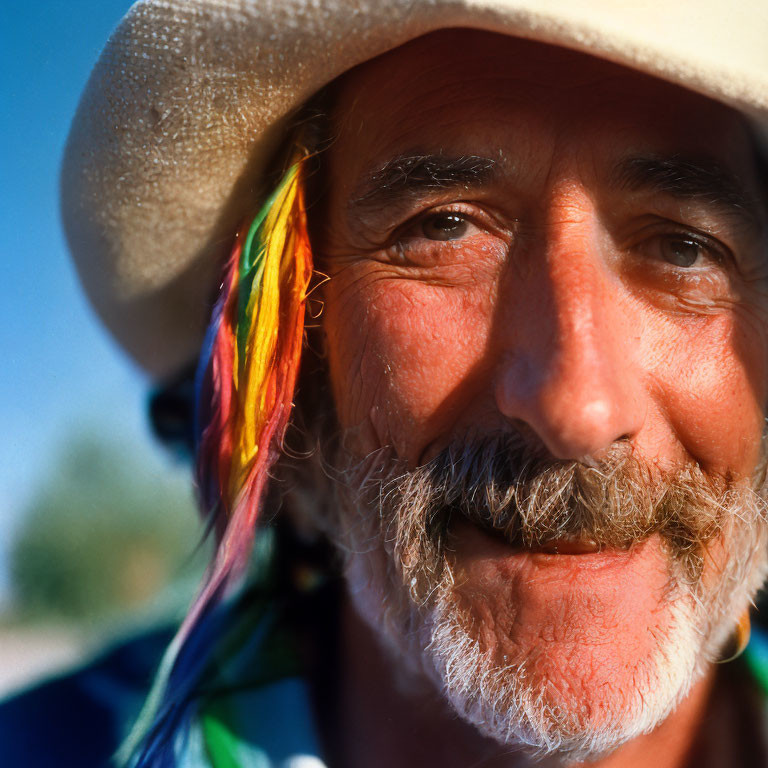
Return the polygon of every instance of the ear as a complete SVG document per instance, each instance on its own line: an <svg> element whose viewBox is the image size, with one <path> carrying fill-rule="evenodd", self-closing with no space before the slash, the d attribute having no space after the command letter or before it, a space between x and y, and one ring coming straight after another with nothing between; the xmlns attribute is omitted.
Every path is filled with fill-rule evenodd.
<svg viewBox="0 0 768 768"><path fill-rule="evenodd" d="M186 367L176 376L151 390L148 400L148 415L152 432L166 448L186 460L192 461L194 454L194 417L195 399L194 382L197 362Z"/></svg>

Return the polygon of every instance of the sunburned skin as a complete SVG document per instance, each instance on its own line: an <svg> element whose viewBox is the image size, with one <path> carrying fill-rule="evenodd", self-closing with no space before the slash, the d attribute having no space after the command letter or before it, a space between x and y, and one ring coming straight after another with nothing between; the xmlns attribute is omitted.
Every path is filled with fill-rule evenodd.
<svg viewBox="0 0 768 768"><path fill-rule="evenodd" d="M361 458L386 445L411 466L418 466L466 434L520 429L555 459L598 459L618 444L660 474L694 463L710 476L748 485L758 465L768 383L765 220L751 142L741 118L733 111L682 89L582 55L484 33L457 30L433 34L359 68L343 78L334 107L336 137L327 158L329 184L316 238L318 263L332 278L323 288L330 377L346 450ZM657 536L625 551L519 552L466 521L451 527L449 548L459 595L479 637L502 660L525 656L553 702L579 700L598 712L633 688L638 660L645 659L674 622L664 595L669 576L669 560ZM716 581L729 546L726 538L713 543L704 564L704 585ZM687 745L676 742L654 761L654 768L683 765ZM692 718L709 683L705 677L674 716ZM643 765L631 743L599 765ZM691 739L691 727L679 724L680 739ZM437 171L423 168L424 158L436 158Z"/></svg>

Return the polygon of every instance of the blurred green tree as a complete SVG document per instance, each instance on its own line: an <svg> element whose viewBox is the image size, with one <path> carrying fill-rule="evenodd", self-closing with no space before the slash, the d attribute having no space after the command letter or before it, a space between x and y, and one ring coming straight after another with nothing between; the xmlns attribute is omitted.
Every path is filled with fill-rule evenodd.
<svg viewBox="0 0 768 768"><path fill-rule="evenodd" d="M95 432L80 434L68 442L52 471L44 478L44 485L30 503L10 550L11 588L17 616L22 619L90 623L130 614L176 581L201 574L206 548L199 546L202 532L193 499L189 474L176 467L143 459L117 442Z"/></svg>

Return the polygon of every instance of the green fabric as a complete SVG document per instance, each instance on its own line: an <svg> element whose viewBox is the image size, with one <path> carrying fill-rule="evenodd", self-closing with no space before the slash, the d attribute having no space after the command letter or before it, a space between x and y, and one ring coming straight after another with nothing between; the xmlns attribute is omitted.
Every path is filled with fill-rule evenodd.
<svg viewBox="0 0 768 768"><path fill-rule="evenodd" d="M212 766L216 768L242 768L237 756L239 751L240 740L232 732L223 720L218 718L212 713L201 715L200 721L206 752Z"/></svg>
<svg viewBox="0 0 768 768"><path fill-rule="evenodd" d="M744 659L751 674L760 688L766 703L766 711L768 714L768 636L761 631L753 629L749 643L744 653Z"/></svg>

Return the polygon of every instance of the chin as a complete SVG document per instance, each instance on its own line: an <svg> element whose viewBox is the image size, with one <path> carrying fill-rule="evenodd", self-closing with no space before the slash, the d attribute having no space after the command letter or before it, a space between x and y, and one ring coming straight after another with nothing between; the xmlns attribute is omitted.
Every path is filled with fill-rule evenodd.
<svg viewBox="0 0 768 768"><path fill-rule="evenodd" d="M607 634L593 613L578 613L577 602L565 613L570 632L563 633L551 625L535 627L499 621L480 591L472 601L450 580L437 590L430 607L417 607L403 591L396 594L383 576L391 570L382 556L378 566L370 553L354 555L349 561L348 581L354 606L390 652L396 666L411 676L410 690L414 690L413 679L429 681L461 718L475 727L479 733L506 747L517 747L535 756L555 755L570 760L597 759L639 735L651 731L673 711L706 669L695 601L672 595L648 617L636 616ZM554 608L562 616L563 604Z"/></svg>
<svg viewBox="0 0 768 768"><path fill-rule="evenodd" d="M523 638L497 637L451 594L442 595L430 619L430 642L422 654L424 662L432 667L432 678L455 711L484 735L505 746L518 746L538 756L555 754L572 760L597 759L628 741L655 728L674 710L703 671L700 661L701 642L689 608L677 600L662 611L665 633L651 644L638 642L638 628L599 639L569 642L529 643ZM516 647L516 652L499 656L498 646ZM649 646L640 656L634 653L640 644Z"/></svg>

